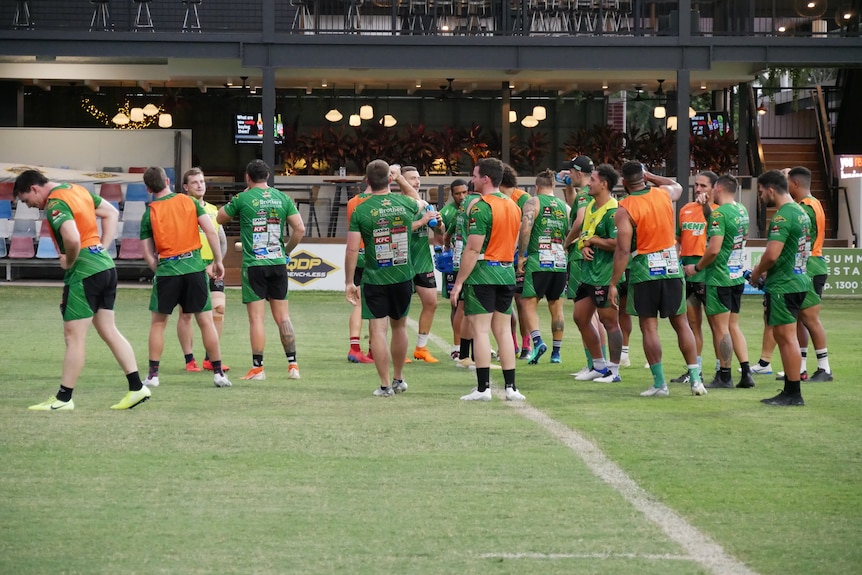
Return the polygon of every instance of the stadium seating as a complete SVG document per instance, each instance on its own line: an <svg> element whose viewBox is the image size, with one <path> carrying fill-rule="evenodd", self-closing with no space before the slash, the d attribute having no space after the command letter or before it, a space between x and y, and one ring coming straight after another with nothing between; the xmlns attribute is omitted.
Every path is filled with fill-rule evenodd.
<svg viewBox="0 0 862 575"><path fill-rule="evenodd" d="M35 248L34 241L37 236L37 226L41 223L37 220L15 219L10 242L8 257L15 259L29 259L35 257Z"/></svg>
<svg viewBox="0 0 862 575"><path fill-rule="evenodd" d="M12 209L10 200L0 200L0 219L12 219Z"/></svg>
<svg viewBox="0 0 862 575"><path fill-rule="evenodd" d="M143 259L143 243L140 239L140 219L136 220L126 220L123 222L118 259L123 260L128 260Z"/></svg>
<svg viewBox="0 0 862 575"><path fill-rule="evenodd" d="M128 173L141 173L141 174L145 173L147 168L145 167L130 167L128 171Z"/></svg>
<svg viewBox="0 0 862 575"><path fill-rule="evenodd" d="M59 255L51 237L39 237L35 257L38 259L58 259Z"/></svg>
<svg viewBox="0 0 862 575"><path fill-rule="evenodd" d="M136 221L139 223L146 209L146 203L142 201L126 201L122 214L123 221Z"/></svg>
<svg viewBox="0 0 862 575"><path fill-rule="evenodd" d="M104 183L100 185L99 195L105 200L118 203L123 202L123 196L122 185L118 183Z"/></svg>
<svg viewBox="0 0 862 575"><path fill-rule="evenodd" d="M38 220L40 216L40 210L37 208L31 208L21 201L17 201L14 217L15 220Z"/></svg>
<svg viewBox="0 0 862 575"><path fill-rule="evenodd" d="M0 200L12 200L14 196L13 195L14 182L0 182Z"/></svg>
<svg viewBox="0 0 862 575"><path fill-rule="evenodd" d="M7 255L7 250L6 241L4 237L0 237L0 258L5 258Z"/></svg>
<svg viewBox="0 0 862 575"><path fill-rule="evenodd" d="M126 202L133 201L148 202L150 198L145 184L141 183L132 183L127 185L125 200Z"/></svg>

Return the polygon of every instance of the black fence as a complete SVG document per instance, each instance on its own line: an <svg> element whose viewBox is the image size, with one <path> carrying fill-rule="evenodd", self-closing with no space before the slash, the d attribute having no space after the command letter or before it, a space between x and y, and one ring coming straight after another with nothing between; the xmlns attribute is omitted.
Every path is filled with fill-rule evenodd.
<svg viewBox="0 0 862 575"><path fill-rule="evenodd" d="M500 35L549 36L584 35L679 35L679 5L677 1L655 0L266 0L247 1L225 0L5 0L0 9L0 24L19 30L71 30L87 32L134 31L145 33L263 33L265 18L272 17L275 34L466 35ZM789 0L715 0L692 2L690 34L708 36L806 36L817 37L859 35L860 0L853 0L836 9L822 0L802 3Z"/></svg>

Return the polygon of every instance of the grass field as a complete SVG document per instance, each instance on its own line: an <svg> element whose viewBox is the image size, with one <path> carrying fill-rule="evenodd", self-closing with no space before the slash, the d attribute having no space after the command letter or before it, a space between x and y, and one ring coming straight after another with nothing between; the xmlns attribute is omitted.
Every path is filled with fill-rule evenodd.
<svg viewBox="0 0 862 575"><path fill-rule="evenodd" d="M568 320L562 365L518 366L517 377L527 405L458 402L476 378L448 361L448 305L440 302L431 346L441 363L406 366L408 393L389 399L372 398L376 378L373 366L346 363L348 305L341 294L297 292L290 295L303 380L290 382L274 325L268 325L267 381L243 382L238 379L250 366L247 321L237 291L230 289L223 351L235 387L216 390L209 374L185 374L181 352L170 332L158 387L149 402L127 413L108 410L125 392L125 381L108 350L92 331L84 373L75 392L76 411L56 414L29 412L25 407L44 400L58 389L63 344L58 307L60 287L0 286L2 400L0 409L0 573L175 573L648 574L743 573L778 574L857 574L862 572L862 407L856 375L862 370L855 342L862 301L827 299L823 311L835 382L803 385L805 408L769 408L758 403L781 386L772 376L759 376L752 390L711 390L707 397L691 398L686 385L672 384L670 398L642 398L637 395L650 384L637 331L632 338L632 364L619 384L575 383L569 375L585 363L576 328ZM122 289L117 306L117 323L135 348L140 368L146 370L149 289ZM760 348L760 301L746 296L743 321L753 362ZM662 323L667 378L677 376L684 366L668 323ZM713 365L710 343L703 364Z"/></svg>

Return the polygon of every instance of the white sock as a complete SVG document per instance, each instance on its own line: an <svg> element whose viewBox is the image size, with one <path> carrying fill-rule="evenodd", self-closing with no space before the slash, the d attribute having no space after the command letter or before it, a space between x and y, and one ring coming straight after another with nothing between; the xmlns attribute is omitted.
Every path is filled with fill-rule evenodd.
<svg viewBox="0 0 862 575"><path fill-rule="evenodd" d="M607 366L615 377L619 375L619 364L610 362L608 362Z"/></svg>
<svg viewBox="0 0 862 575"><path fill-rule="evenodd" d="M603 371L606 367L606 363L604 359L605 358L594 358L593 361L593 369L596 371Z"/></svg>
<svg viewBox="0 0 862 575"><path fill-rule="evenodd" d="M829 364L827 348L815 350L817 360L818 368L822 369L828 373L831 373L830 365Z"/></svg>
<svg viewBox="0 0 862 575"><path fill-rule="evenodd" d="M418 334L417 343L417 347L422 348L426 347L429 338L429 334L424 334L420 333Z"/></svg>

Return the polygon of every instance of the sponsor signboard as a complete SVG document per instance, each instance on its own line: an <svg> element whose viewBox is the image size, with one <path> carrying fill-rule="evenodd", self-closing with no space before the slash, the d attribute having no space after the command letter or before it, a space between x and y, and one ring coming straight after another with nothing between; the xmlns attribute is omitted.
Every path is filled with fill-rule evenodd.
<svg viewBox="0 0 862 575"><path fill-rule="evenodd" d="M862 295L862 249L840 248L823 248L823 255L828 267L829 273L824 290L824 295ZM764 248L746 248L748 259L746 269L750 269L757 263L764 252ZM748 286L745 293L763 293Z"/></svg>

